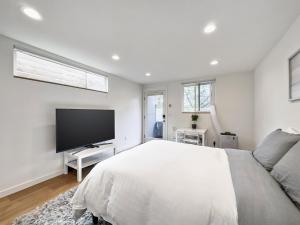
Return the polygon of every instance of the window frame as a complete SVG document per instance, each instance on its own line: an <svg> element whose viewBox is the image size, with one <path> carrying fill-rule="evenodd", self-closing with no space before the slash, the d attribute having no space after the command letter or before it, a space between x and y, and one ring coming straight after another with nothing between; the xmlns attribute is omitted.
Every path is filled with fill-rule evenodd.
<svg viewBox="0 0 300 225"><path fill-rule="evenodd" d="M184 91L184 87L193 86L199 86L200 88L200 85L210 84L211 86L210 105L214 105L215 101L215 81L217 80L207 80L205 81L192 82L186 83L182 83L182 89L181 94L182 92L182 97L181 99L182 105L181 109L182 113L192 113L190 114L197 113L210 113L210 110L201 110L200 105L200 89L199 87L198 94L198 110L192 111L185 111L184 104L184 96L185 98Z"/></svg>
<svg viewBox="0 0 300 225"><path fill-rule="evenodd" d="M59 56L54 57L52 56L44 56L44 54L38 54L26 49L25 51L21 48L14 46L13 51L13 74L14 78L16 78L40 82L52 84L69 87L85 90L93 91L95 92L106 93L106 95L109 91L109 77L93 70L85 69L83 65L77 66L73 64L80 64L75 62L71 63L67 63L62 61L72 61ZM99 90L91 89L87 87L87 80L86 83L86 87L81 87L73 85L65 84L56 82L40 80L38 79L30 78L19 75L17 75L18 72L16 67L17 63L17 52L21 52L28 55L53 63L70 68L76 70L84 72L86 74L85 79L87 79L87 74L92 74L100 76L104 78L105 80L105 84L106 90ZM64 59L65 60L60 60L60 59ZM57 58L59 59L54 59Z"/></svg>

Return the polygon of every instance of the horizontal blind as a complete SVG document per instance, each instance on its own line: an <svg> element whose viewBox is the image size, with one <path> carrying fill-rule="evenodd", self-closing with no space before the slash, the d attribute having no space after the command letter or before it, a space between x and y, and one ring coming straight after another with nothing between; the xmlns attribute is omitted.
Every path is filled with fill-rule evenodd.
<svg viewBox="0 0 300 225"><path fill-rule="evenodd" d="M211 80L195 81L183 82L182 85L187 86L193 86L203 84L212 84L216 82L216 79L211 79Z"/></svg>
<svg viewBox="0 0 300 225"><path fill-rule="evenodd" d="M88 71L65 64L21 50L17 49L14 49L15 58L14 63L14 76L34 80L52 83L64 85L86 89L94 90L104 92L108 92L108 77L98 74L92 73Z"/></svg>
<svg viewBox="0 0 300 225"><path fill-rule="evenodd" d="M108 83L107 77L103 76L99 76L98 74L94 74L94 73L87 72L87 89L93 90L100 91L108 92L108 86L107 81Z"/></svg>

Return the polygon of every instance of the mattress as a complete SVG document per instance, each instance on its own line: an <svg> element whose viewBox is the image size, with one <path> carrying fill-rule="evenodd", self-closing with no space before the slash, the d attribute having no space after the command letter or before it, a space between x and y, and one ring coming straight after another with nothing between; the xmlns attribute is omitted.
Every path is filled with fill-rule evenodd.
<svg viewBox="0 0 300 225"><path fill-rule="evenodd" d="M300 212L298 209L281 188L280 186L260 164L256 161L252 155L252 152L248 151L229 149L225 149L228 157L231 173L233 183L236 197L238 214L238 221L239 225L300 225Z"/></svg>
<svg viewBox="0 0 300 225"><path fill-rule="evenodd" d="M227 154L223 149L211 148L165 141L150 141L102 162L96 166L79 186L72 200L73 209L77 216L86 208L96 216L104 219L114 225L181 225L185 224L192 225L237 225L237 210L235 196Z"/></svg>

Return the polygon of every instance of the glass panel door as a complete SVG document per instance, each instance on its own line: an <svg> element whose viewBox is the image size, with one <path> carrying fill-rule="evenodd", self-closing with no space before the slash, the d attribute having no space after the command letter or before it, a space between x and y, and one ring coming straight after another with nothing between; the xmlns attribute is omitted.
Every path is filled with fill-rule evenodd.
<svg viewBox="0 0 300 225"><path fill-rule="evenodd" d="M165 96L163 92L156 92L154 93L147 93L145 96L145 107L144 111L145 113L144 117L145 121L145 127L144 134L145 142L154 139L165 139L166 137L165 126L166 122L165 109L165 102L164 100Z"/></svg>

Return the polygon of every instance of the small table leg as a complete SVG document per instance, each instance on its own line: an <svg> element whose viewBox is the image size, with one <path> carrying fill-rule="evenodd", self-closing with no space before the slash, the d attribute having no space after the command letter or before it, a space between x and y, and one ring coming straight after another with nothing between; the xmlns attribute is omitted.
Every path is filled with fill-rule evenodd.
<svg viewBox="0 0 300 225"><path fill-rule="evenodd" d="M82 181L82 160L83 159L79 158L77 160L77 181L80 182Z"/></svg>
<svg viewBox="0 0 300 225"><path fill-rule="evenodd" d="M68 158L66 153L64 153L64 174L68 174L68 166L66 165L68 162Z"/></svg>

